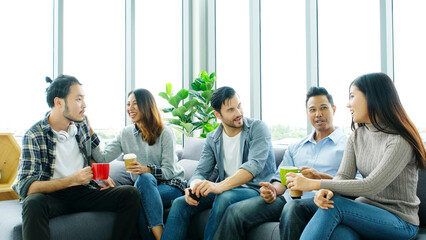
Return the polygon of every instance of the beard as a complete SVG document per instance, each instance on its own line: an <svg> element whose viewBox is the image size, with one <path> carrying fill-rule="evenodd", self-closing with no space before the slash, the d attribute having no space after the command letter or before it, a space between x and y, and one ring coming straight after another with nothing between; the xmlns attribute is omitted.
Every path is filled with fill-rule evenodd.
<svg viewBox="0 0 426 240"><path fill-rule="evenodd" d="M243 123L243 117L242 115L240 116L239 117L232 119L234 120L227 122L229 121L223 121L222 119L222 123L228 127L233 128L240 128L242 127ZM237 126L234 124L233 123L235 120L236 119L238 118L241 117L241 120L242 122L241 126Z"/></svg>
<svg viewBox="0 0 426 240"><path fill-rule="evenodd" d="M81 122L84 120L82 119L81 119L73 117L72 116L69 111L69 109L67 105L67 103L65 100L65 107L63 112L63 116L68 120L74 122Z"/></svg>

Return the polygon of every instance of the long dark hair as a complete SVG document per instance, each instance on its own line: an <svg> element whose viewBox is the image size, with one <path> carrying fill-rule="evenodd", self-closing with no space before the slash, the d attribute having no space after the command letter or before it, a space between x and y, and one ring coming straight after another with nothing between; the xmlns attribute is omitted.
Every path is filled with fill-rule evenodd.
<svg viewBox="0 0 426 240"><path fill-rule="evenodd" d="M143 139L150 145L155 144L156 140L161 134L163 130L163 124L160 113L158 109L154 98L152 94L148 90L141 88L129 92L128 97L133 93L135 96L137 104L142 116L141 119L141 130L143 135Z"/></svg>
<svg viewBox="0 0 426 240"><path fill-rule="evenodd" d="M368 115L373 126L382 132L401 135L413 148L415 153L417 166L422 169L424 169L426 164L426 151L418 130L408 116L401 103L395 87L390 77L383 73L370 73L359 77L352 82L350 86L354 85L365 95L367 102ZM354 123L352 119L352 130L365 125L364 123ZM377 124L380 120L381 125ZM386 129L387 127L391 129Z"/></svg>

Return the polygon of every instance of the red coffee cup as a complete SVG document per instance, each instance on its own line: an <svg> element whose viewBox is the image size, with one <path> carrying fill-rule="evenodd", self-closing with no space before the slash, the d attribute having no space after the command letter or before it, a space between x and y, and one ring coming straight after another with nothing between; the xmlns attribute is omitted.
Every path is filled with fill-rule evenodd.
<svg viewBox="0 0 426 240"><path fill-rule="evenodd" d="M109 175L109 170L110 166L109 163L94 163L92 164L93 178L95 180L104 180L108 179Z"/></svg>

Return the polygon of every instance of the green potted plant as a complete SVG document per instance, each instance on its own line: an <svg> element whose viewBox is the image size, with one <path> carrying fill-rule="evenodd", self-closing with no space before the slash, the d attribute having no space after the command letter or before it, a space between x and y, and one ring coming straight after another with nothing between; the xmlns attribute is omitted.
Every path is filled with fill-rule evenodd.
<svg viewBox="0 0 426 240"><path fill-rule="evenodd" d="M216 80L216 76L213 71L210 75L205 71L201 71L196 79L191 84L190 89L181 89L175 94L173 94L171 82L166 84L166 92L160 92L159 96L167 100L171 107L161 109L166 113L171 112L173 118L167 118L164 120L168 121L171 126L187 136L192 136L194 132L199 129L203 129L200 137L205 138L207 133L212 131L218 127L219 123L215 122L216 118L213 112L213 109L210 104L210 100L214 89L212 89ZM185 100L190 96L191 96L190 100Z"/></svg>

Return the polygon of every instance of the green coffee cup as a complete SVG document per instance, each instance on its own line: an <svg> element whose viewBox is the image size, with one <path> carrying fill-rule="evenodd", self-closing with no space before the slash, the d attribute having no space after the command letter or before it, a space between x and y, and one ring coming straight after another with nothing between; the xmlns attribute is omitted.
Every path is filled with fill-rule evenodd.
<svg viewBox="0 0 426 240"><path fill-rule="evenodd" d="M291 166L283 166L281 167L280 168L280 174L281 182L283 185L287 185L286 183L287 179L286 178L286 174L290 172L298 173L299 171L297 167Z"/></svg>

